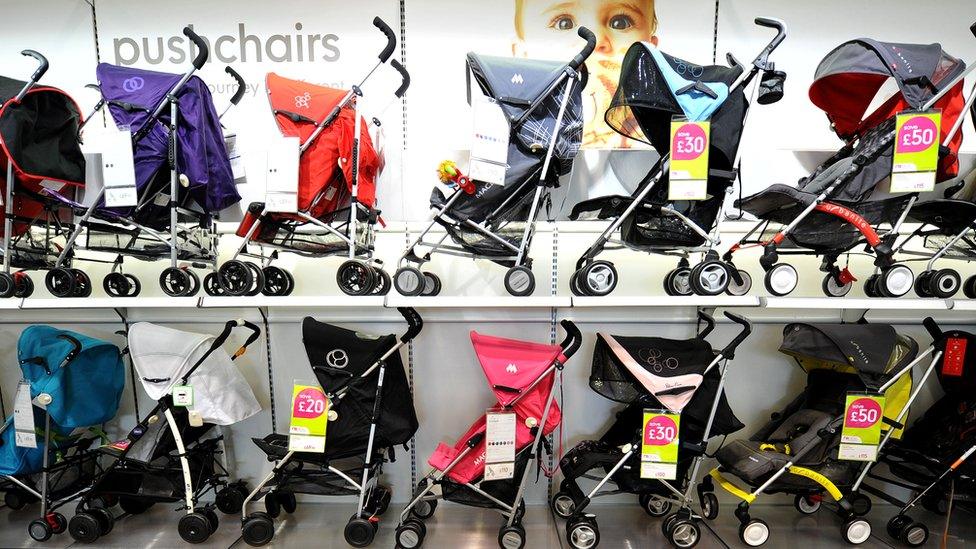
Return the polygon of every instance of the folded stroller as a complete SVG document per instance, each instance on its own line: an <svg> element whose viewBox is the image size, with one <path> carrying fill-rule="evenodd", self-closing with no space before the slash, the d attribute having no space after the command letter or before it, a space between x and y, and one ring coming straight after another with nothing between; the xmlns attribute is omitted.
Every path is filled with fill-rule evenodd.
<svg viewBox="0 0 976 549"><path fill-rule="evenodd" d="M596 38L587 28L580 27L577 34L588 43L569 63L484 56L473 53L467 54L468 98L470 104L472 75L483 93L500 105L510 129L506 171L502 185L463 179L447 197L439 187L431 192L430 205L435 212L433 220L407 248L400 259L393 283L401 295L436 295L441 289L440 280L435 274L418 270L437 252L463 257L487 259L508 268L504 280L506 291L515 296L529 296L536 287L529 252L537 215L549 188L559 186L559 177L569 173L582 139L582 90L586 83L585 61L595 48ZM436 224L447 231L437 241L424 239ZM444 243L449 236L456 245Z"/></svg>
<svg viewBox="0 0 976 549"><path fill-rule="evenodd" d="M67 212L55 207L46 207L42 192L52 188L69 194L85 183L85 160L80 147L79 130L82 120L80 109L71 97L59 89L37 84L48 69L48 60L35 50L24 50L22 54L36 58L40 65L27 82L0 76L0 166L5 174L3 189L4 206L3 243L3 268L0 274L0 298L31 296L35 285L26 270L52 268L60 250L57 242L62 242L70 228L60 220ZM70 266L70 257L65 257L65 265ZM21 269L12 274L10 269Z"/></svg>
<svg viewBox="0 0 976 549"><path fill-rule="evenodd" d="M555 400L565 362L581 347L581 333L572 321L564 320L560 322L568 336L557 346L482 335L472 331L470 335L476 354L497 401L493 411L515 414L515 460L511 479L485 480L487 453L486 436L487 416L481 415L453 447L441 442L428 461L432 468L416 487L413 498L402 512L395 536L397 547L412 549L422 546L426 532L425 520L433 516L439 499L498 511L505 519L497 537L501 549L521 549L526 543L526 532L521 523L525 512L523 496L531 469L531 463L541 467L541 445L550 450L546 437L561 423L561 411ZM438 485L441 490L440 496L432 492Z"/></svg>
<svg viewBox="0 0 976 549"><path fill-rule="evenodd" d="M551 501L551 508L557 516L567 519L566 538L573 549L591 549L599 544L599 531L595 516L586 511L593 498L620 493L637 493L640 505L652 517L668 516L662 529L675 547L692 547L698 543L701 533L697 515L692 510L692 492L710 437L728 435L744 427L728 405L723 388L727 371L727 360L733 358L737 346L748 337L752 327L746 319L727 312L726 316L743 327L741 333L717 354L705 339L715 326L713 318L700 312L699 318L706 326L693 340L676 340L651 337L627 337L598 334L589 386L600 395L628 406L616 414L616 419L600 439L580 442L560 459L560 467L564 478ZM641 479L642 420L644 409L660 409L681 415L677 466L675 480ZM699 493L703 517L713 519L718 515L718 502L713 492ZM598 483L586 493L578 482L584 478ZM603 490L607 483L616 484L616 490ZM595 475L588 473L596 468L603 471ZM680 508L674 513L670 512L674 503Z"/></svg>
<svg viewBox="0 0 976 549"><path fill-rule="evenodd" d="M116 254L111 273L103 279L103 287L108 295L115 297L133 297L139 293L142 284L132 275L122 272L123 258L128 256L143 260L169 259L170 265L160 274L159 283L165 294L173 296L192 296L201 288L198 276L183 262L203 268L216 266L216 238L212 217L239 200L220 122L207 85L193 74L206 63L209 53L206 43L188 27L183 32L200 49L190 68L183 76L101 63L96 69L102 98L96 109L107 107L119 129L131 128L133 148L137 205L129 207L108 207L105 202L106 188L102 188L88 208L56 191L47 190L48 197L74 210L79 220L52 270L48 272L45 280L48 290L56 297L91 294L91 280L83 271L66 269L63 261L79 246L78 237L85 231L84 249ZM230 69L239 86L235 101L243 96L243 79Z"/></svg>
<svg viewBox="0 0 976 549"><path fill-rule="evenodd" d="M915 276L907 265L895 262L893 247L900 227L917 198L917 193L890 194L887 183L891 176L897 113L941 109L942 121L937 182L949 179L959 171L957 153L963 139L956 122L963 110L963 80L968 72L965 63L943 51L940 45L894 44L864 38L843 43L821 60L810 89L810 100L827 114L835 133L847 144L794 187L778 184L735 202L735 206L759 218L760 222L724 255L728 262L740 248L763 246L760 263L765 272L764 286L771 295L782 296L794 291L799 279L795 266L779 260L780 254L822 255L822 289L827 296L839 297L847 294L856 279L846 266L838 265L839 256L862 244L875 255L876 273L864 283L868 296L899 297L911 290ZM770 237L765 237L771 224L783 225ZM898 90L885 100L890 80ZM881 224L890 224L891 230L879 235ZM879 98L885 101L870 111Z"/></svg>
<svg viewBox="0 0 976 549"><path fill-rule="evenodd" d="M420 334L423 319L411 308L400 308L400 312L410 325L408 331L398 339L395 335L375 336L316 321L309 317L303 321L303 339L312 368L330 403L325 454L289 451L288 436L274 433L254 441L275 464L272 470L245 500L243 508L242 534L245 542L255 547L269 543L274 535L274 520L282 509L291 514L296 509L296 494L335 495L355 495L359 497L356 511L344 529L345 540L352 546L364 547L372 543L380 517L387 510L392 494L390 487L378 483L384 463L394 459L393 447L410 441L418 427L411 391L398 350ZM263 496L266 512L248 512L248 503Z"/></svg>
<svg viewBox="0 0 976 549"><path fill-rule="evenodd" d="M32 539L42 542L66 530L67 520L57 509L74 500L96 475L98 454L91 446L98 443L97 426L115 417L124 386L124 370L119 349L113 344L73 332L40 325L27 327L19 338L17 356L33 405L35 433L17 433L13 414L9 417L0 429L0 472L5 503L16 510L35 500L41 503L40 518L29 523L28 532ZM21 447L21 437L34 437L35 448Z"/></svg>
<svg viewBox="0 0 976 549"><path fill-rule="evenodd" d="M126 438L101 447L100 452L112 462L100 473L78 502L76 513L68 523L69 534L77 541L89 544L110 533L119 515L139 515L158 503L180 503L185 514L180 518L178 529L181 538L190 543L203 543L216 529L219 523L214 507L226 514L239 513L248 491L242 482L229 483L223 448L223 435L212 431L244 420L261 411L249 385L233 363L260 336L260 329L249 321L228 321L219 336L185 332L144 322L133 324L127 333L130 358L146 393L158 403L129 433ZM221 347L238 325L252 331L244 343L231 357ZM213 503L202 503L201 498L212 491L216 497ZM188 398L189 402L181 402L173 397L177 389ZM120 512L112 507L117 502Z"/></svg>
<svg viewBox="0 0 976 549"><path fill-rule="evenodd" d="M757 18L755 24L775 29L778 33L747 68L728 55L730 67L696 65L661 52L649 43L637 42L630 47L623 61L619 85L605 117L608 125L624 136L650 144L661 156L632 195L600 197L576 205L570 215L572 221L583 218L612 219L611 223L578 260L569 286L575 295L603 296L612 292L618 281L618 272L612 262L596 259L604 250L622 248L680 257L677 267L667 274L664 284L667 295L718 295L730 288L738 295L744 294L745 274L722 262L714 248L719 243L718 220L728 191L737 177L738 149L749 107L746 89L756 76L762 73L758 101L762 104L772 103L782 98L785 73L776 71L769 57L786 36L786 25L777 19ZM669 199L671 146L670 127L676 115L693 122L710 121L709 169L705 201L674 201ZM688 257L695 253L702 253L702 261L691 268ZM619 240L611 240L619 229Z"/></svg>
<svg viewBox="0 0 976 549"><path fill-rule="evenodd" d="M845 541L852 544L864 543L871 535L871 525L864 517L871 509L871 500L859 490L873 463L843 460L838 457L847 395L851 392L883 395L885 400L878 451L882 451L893 437L899 437L911 407L942 354L931 347L920 354L914 340L898 333L888 324L814 324L794 323L786 326L780 351L794 358L807 374L806 389L784 409L771 415L771 420L747 440L737 440L725 445L715 455L719 465L702 484L707 488L713 479L724 489L742 500L734 514L740 522L739 537L748 546L760 546L770 538L767 522L750 516L750 506L762 493L784 493L794 495L794 506L803 514L813 514L820 508L826 493L837 503L836 511L844 522L841 532ZM935 352L918 383L913 383L912 369ZM726 478L734 475L752 488L751 492L741 489Z"/></svg>
<svg viewBox="0 0 976 549"><path fill-rule="evenodd" d="M374 146L360 108L363 94L362 87L379 66L388 61L396 46L396 35L382 19L375 17L372 23L385 34L388 41L376 64L359 83L347 91L287 79L269 72L266 82L271 107L280 130L285 137L298 137L301 141L298 190L298 211L294 213L275 212L264 203L252 203L237 231L243 241L231 259L220 267L219 293L234 295L289 295L296 284L290 272L271 264L280 249L308 257L345 256L349 259L339 267L336 277L340 289L348 295L385 294L391 289L389 277L372 258L375 226L380 218L376 200L376 182L382 162ZM409 87L409 75L399 61L393 59L389 64L401 74L402 84L394 94L399 100ZM262 266L240 260L241 255L258 259ZM260 249L255 252L249 251L252 244ZM265 247L274 251L270 254L264 254Z"/></svg>

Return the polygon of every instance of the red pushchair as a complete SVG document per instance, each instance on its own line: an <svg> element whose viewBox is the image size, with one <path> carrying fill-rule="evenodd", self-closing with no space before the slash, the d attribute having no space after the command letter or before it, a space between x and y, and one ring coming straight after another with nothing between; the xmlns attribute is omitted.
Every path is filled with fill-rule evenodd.
<svg viewBox="0 0 976 549"><path fill-rule="evenodd" d="M561 423L561 412L554 399L565 363L581 346L581 333L571 321L564 319L561 323L568 336L558 345L549 345L482 335L471 331L472 344L498 403L491 411L515 413L515 459L512 478L487 481L485 477L487 456L486 441L487 415L481 416L453 446L441 443L427 462L434 468L418 483L412 500L402 511L396 533L397 548L414 549L422 545L426 532L425 520L433 516L438 499L473 506L497 510L506 520L499 532L498 541L502 549L519 549L525 545L526 533L521 523L525 512L523 497L532 462L541 458L540 445L548 443L545 438ZM441 495L433 493L435 486L440 486Z"/></svg>
<svg viewBox="0 0 976 549"><path fill-rule="evenodd" d="M379 219L375 196L376 180L383 161L376 151L359 107L363 84L392 54L396 45L396 36L387 24L377 16L372 23L387 35L388 43L379 56L379 61L359 83L348 91L318 86L268 73L266 81L270 104L280 131L287 137L299 137L300 153L297 213L276 212L265 203L251 203L236 233L244 240L230 261L220 267L217 286L207 287L211 294L284 296L292 293L295 284L292 275L280 267L270 265L280 250L310 257L345 255L349 258L337 271L337 280L341 289L349 295L386 294L391 286L389 277L372 259L375 226ZM389 62L402 76L402 84L394 94L401 99L409 84L409 75L397 60ZM256 258L262 265L239 260L241 256Z"/></svg>

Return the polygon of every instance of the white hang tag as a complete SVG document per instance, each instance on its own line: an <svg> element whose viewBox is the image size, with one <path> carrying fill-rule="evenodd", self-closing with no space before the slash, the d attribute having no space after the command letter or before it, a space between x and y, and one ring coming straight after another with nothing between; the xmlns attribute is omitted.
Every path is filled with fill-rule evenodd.
<svg viewBox="0 0 976 549"><path fill-rule="evenodd" d="M482 95L472 98L473 122L473 130L471 152L470 157L469 176L474 180L497 185L504 185L507 168L510 128L506 117L499 104L494 100Z"/></svg>
<svg viewBox="0 0 976 549"><path fill-rule="evenodd" d="M495 412L489 411L486 415L485 450L485 459L486 467L484 479L491 480L512 479L514 475L516 436L516 414L509 412Z"/></svg>
<svg viewBox="0 0 976 549"><path fill-rule="evenodd" d="M231 166L232 172L236 185L241 185L247 183L246 173L244 160L238 146L238 136L234 133L225 134L225 145Z"/></svg>
<svg viewBox="0 0 976 549"><path fill-rule="evenodd" d="M30 396L30 384L24 380L18 383L15 399L14 412L15 444L17 447L32 448L37 448L33 407Z"/></svg>
<svg viewBox="0 0 976 549"><path fill-rule="evenodd" d="M299 138L288 137L288 138L273 139L267 153L266 178L266 197L265 201L267 210L273 212L280 212L293 213L298 211L298 189L300 150Z"/></svg>
<svg viewBox="0 0 976 549"><path fill-rule="evenodd" d="M189 385L185 385L181 386L175 386L172 393L174 406L183 407L189 407L193 405L194 400L193 387Z"/></svg>
<svg viewBox="0 0 976 549"><path fill-rule="evenodd" d="M95 180L86 182L86 188L97 189L100 185L104 187L105 195L105 206L110 207L124 207L135 206L138 202L138 195L136 186L131 133L127 131L121 131L113 128L109 128L97 134L96 138L89 150L98 154L100 162L96 165L100 168L86 174Z"/></svg>

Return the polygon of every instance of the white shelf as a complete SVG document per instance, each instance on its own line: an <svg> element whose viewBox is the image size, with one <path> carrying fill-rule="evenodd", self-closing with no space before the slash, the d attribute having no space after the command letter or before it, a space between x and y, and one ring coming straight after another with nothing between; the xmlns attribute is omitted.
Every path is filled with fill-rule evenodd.
<svg viewBox="0 0 976 549"><path fill-rule="evenodd" d="M23 300L22 298L15 298L11 297L6 299L0 299L0 310L12 310L21 308Z"/></svg>
<svg viewBox="0 0 976 549"><path fill-rule="evenodd" d="M970 300L963 297L960 299L953 299L947 300L950 304L949 309L955 311L976 311L976 300Z"/></svg>
<svg viewBox="0 0 976 549"><path fill-rule="evenodd" d="M29 298L24 300L21 309L105 309L128 308L198 308L200 297L144 297L106 298Z"/></svg>
<svg viewBox="0 0 976 549"><path fill-rule="evenodd" d="M517 297L511 296L444 296L422 297L408 297L397 295L387 295L386 300L386 307L440 308L469 308L473 309L490 308L567 308L572 306L572 298L568 296L538 296Z"/></svg>
<svg viewBox="0 0 976 549"><path fill-rule="evenodd" d="M294 296L276 297L260 295L251 297L211 296L205 296L201 298L201 308L242 308L265 307L296 308L310 309L315 308L343 308L384 307L384 296Z"/></svg>
<svg viewBox="0 0 976 549"><path fill-rule="evenodd" d="M604 297L572 297L572 307L592 308L625 307L685 307L718 308L745 307L759 307L761 303L761 298L752 296L716 296L712 297L692 296L608 296Z"/></svg>
<svg viewBox="0 0 976 549"><path fill-rule="evenodd" d="M800 298L778 297L764 297L762 306L767 309L801 309L808 310L812 309L829 310L946 310L950 308L948 300L939 299L895 298L880 298L876 299L862 298Z"/></svg>

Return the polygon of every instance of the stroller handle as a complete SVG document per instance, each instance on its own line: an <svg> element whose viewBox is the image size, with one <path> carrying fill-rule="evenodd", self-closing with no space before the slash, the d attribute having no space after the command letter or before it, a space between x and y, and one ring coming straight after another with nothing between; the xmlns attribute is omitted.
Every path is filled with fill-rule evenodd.
<svg viewBox="0 0 976 549"><path fill-rule="evenodd" d="M199 51L196 57L193 61L193 67L198 70L202 68L206 63L209 57L209 46L189 25L183 29L183 33L189 40L195 44Z"/></svg>
<svg viewBox="0 0 976 549"><path fill-rule="evenodd" d="M559 322L567 334L565 339L560 343L560 347L563 349L563 353L566 358L570 358L580 347L582 342L582 334L576 325L572 321L565 319Z"/></svg>
<svg viewBox="0 0 976 549"><path fill-rule="evenodd" d="M593 32L584 26L578 28L578 36L582 38L587 42L582 51L578 54L570 61L569 66L574 70L578 70L579 68L593 52L596 46L596 37Z"/></svg>
<svg viewBox="0 0 976 549"><path fill-rule="evenodd" d="M406 343L412 340L422 331L423 323L423 319L415 309L410 307L398 307L397 310L405 319L409 326L408 330L400 339L402 343Z"/></svg>
<svg viewBox="0 0 976 549"><path fill-rule="evenodd" d="M756 25L777 30L776 35L756 58L754 65L758 68L764 70L768 69L768 58L772 53L785 39L787 35L787 27L784 21L776 18L758 17L754 20Z"/></svg>
<svg viewBox="0 0 976 549"><path fill-rule="evenodd" d="M235 106L239 104L245 93L245 82L239 73L231 67L225 67L225 72L231 76L237 83L238 87L235 93L231 98L230 103Z"/></svg>
<svg viewBox="0 0 976 549"><path fill-rule="evenodd" d="M391 56L397 44L397 39L395 34L389 25L379 17L377 15L373 20L373 25L385 34L387 40L387 44L379 55L380 62L385 63Z"/></svg>
<svg viewBox="0 0 976 549"><path fill-rule="evenodd" d="M244 354L248 346L258 339L261 333L261 329L256 325L246 320L240 319L228 321L225 325L224 330L216 337L211 349L215 349L220 347L224 344L234 328L243 326L252 332L245 341L243 345L231 356L233 360Z"/></svg>
<svg viewBox="0 0 976 549"><path fill-rule="evenodd" d="M39 65L38 67L32 75L30 79L30 83L33 84L39 81L47 71L49 67L49 63L46 57L37 51L29 49L26 49L21 52L22 55L31 57L38 61Z"/></svg>
<svg viewBox="0 0 976 549"><path fill-rule="evenodd" d="M930 335L934 341L940 340L943 336L943 332L936 321L931 317L926 317L923 321L923 325Z"/></svg>
<svg viewBox="0 0 976 549"><path fill-rule="evenodd" d="M406 69L399 61L394 59L390 63L392 67L400 73L402 81L401 86L396 90L395 95L398 99L403 97L410 85L411 81L410 76Z"/></svg>
<svg viewBox="0 0 976 549"><path fill-rule="evenodd" d="M706 324L705 328L698 334L698 338L704 338L708 336L713 330L715 326L715 322L713 317L703 311L698 311L698 319Z"/></svg>
<svg viewBox="0 0 976 549"><path fill-rule="evenodd" d="M971 25L970 29L971 33L976 37L976 22L975 22Z"/></svg>
<svg viewBox="0 0 976 549"><path fill-rule="evenodd" d="M752 328L752 323L746 318L727 311L723 313L728 319L742 326L743 328L741 332L721 351L721 355L728 359L734 359L735 349L751 334Z"/></svg>

